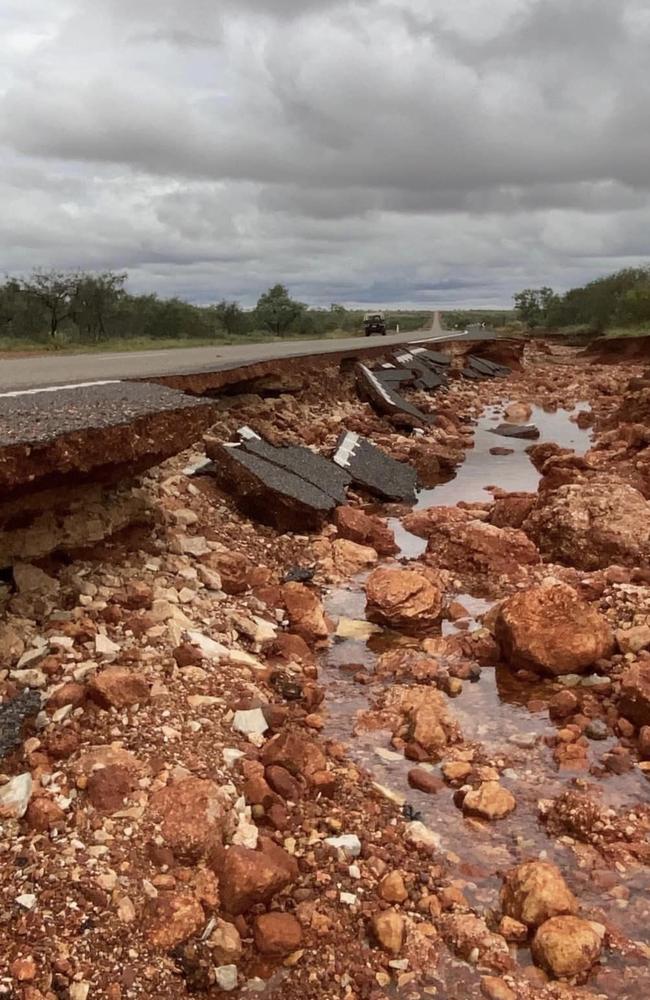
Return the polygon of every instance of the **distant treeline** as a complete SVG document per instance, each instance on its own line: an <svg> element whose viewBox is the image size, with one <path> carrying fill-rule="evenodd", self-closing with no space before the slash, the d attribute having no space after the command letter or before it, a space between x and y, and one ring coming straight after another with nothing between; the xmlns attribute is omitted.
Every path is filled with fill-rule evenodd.
<svg viewBox="0 0 650 1000"><path fill-rule="evenodd" d="M508 326L516 317L515 310L452 310L443 312L443 324L446 329L465 329L470 326L483 324L488 327L494 328Z"/></svg>
<svg viewBox="0 0 650 1000"><path fill-rule="evenodd" d="M100 343L106 340L187 340L236 339L263 335L273 337L324 337L340 331L352 334L362 330L363 312L334 304L328 309L314 309L292 299L284 285L277 284L261 295L254 310L245 310L237 302L224 300L211 305L197 306L177 298L161 298L156 295L132 295L125 290L127 273L105 272L99 273L79 272L37 271L27 278L8 277L0 287L0 339L22 342L79 343ZM404 331L419 329L430 319L430 313L405 312L387 316L388 324L393 328L397 322Z"/></svg>
<svg viewBox="0 0 650 1000"><path fill-rule="evenodd" d="M597 334L613 328L634 328L650 324L650 267L623 269L609 276L595 280L582 287L572 289L558 296L551 288L526 289L516 294L514 299L519 317L529 328L542 327L550 329L574 328Z"/></svg>

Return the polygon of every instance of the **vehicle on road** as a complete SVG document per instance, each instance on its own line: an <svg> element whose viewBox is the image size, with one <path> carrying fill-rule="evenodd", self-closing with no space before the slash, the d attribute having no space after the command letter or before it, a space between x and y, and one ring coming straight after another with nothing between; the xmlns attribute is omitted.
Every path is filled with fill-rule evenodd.
<svg viewBox="0 0 650 1000"><path fill-rule="evenodd" d="M385 315L383 312L373 312L365 314L363 322L365 336L380 335L386 335L387 330L386 326Z"/></svg>

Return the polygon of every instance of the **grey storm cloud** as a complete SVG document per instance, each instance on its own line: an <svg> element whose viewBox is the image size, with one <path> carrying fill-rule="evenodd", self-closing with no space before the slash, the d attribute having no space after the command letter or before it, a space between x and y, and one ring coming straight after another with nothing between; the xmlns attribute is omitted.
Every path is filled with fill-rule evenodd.
<svg viewBox="0 0 650 1000"><path fill-rule="evenodd" d="M267 284L281 279L305 301L503 305L525 284L549 283L561 289L650 254L650 134L646 126L650 81L646 66L650 35L650 12L646 0L340 0L93 0L5 1L0 10L0 171L2 271L15 272L41 266L128 268L132 288L208 301L226 295L251 303Z"/></svg>

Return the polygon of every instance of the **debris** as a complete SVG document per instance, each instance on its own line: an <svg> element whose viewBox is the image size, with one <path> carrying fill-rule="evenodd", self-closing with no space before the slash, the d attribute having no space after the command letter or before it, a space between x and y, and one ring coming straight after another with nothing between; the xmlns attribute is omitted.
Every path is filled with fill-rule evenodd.
<svg viewBox="0 0 650 1000"><path fill-rule="evenodd" d="M357 388L360 398L369 401L378 412L393 416L397 414L406 417L415 422L413 426L424 427L430 425L435 422L435 418L427 415L408 402L393 389L384 384L366 365L359 363L355 366L355 373Z"/></svg>
<svg viewBox="0 0 650 1000"><path fill-rule="evenodd" d="M264 734L269 728L262 709L253 709L251 710L240 710L236 712L233 721L233 728L244 735L259 734Z"/></svg>
<svg viewBox="0 0 650 1000"><path fill-rule="evenodd" d="M21 819L25 814L32 794L33 784L30 772L26 772L10 779L8 783L0 787L0 818L11 819Z"/></svg>
<svg viewBox="0 0 650 1000"><path fill-rule="evenodd" d="M0 704L0 759L20 744L23 726L26 720L34 716L39 712L41 705L41 695L36 691L26 688L11 700Z"/></svg>
<svg viewBox="0 0 650 1000"><path fill-rule="evenodd" d="M414 501L417 484L417 474L413 468L392 458L357 433L344 432L339 439L333 459L336 464L348 470L355 484L382 498L394 501Z"/></svg>
<svg viewBox="0 0 650 1000"><path fill-rule="evenodd" d="M510 438L529 440L537 440L540 436L540 431L536 426L532 425L508 423L503 423L490 431L497 435Z"/></svg>

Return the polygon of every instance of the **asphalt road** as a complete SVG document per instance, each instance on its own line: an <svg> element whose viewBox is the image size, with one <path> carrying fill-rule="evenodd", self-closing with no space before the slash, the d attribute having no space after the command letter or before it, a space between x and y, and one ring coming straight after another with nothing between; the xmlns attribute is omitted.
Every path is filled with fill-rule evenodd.
<svg viewBox="0 0 650 1000"><path fill-rule="evenodd" d="M47 355L0 360L0 393L14 392L104 381L197 373L228 369L251 363L282 358L339 352L373 346L413 343L419 340L489 339L488 331L470 330L467 334L443 331L436 312L430 331L426 330L383 337L355 337L332 340L292 340L267 343L121 353L67 355Z"/></svg>

